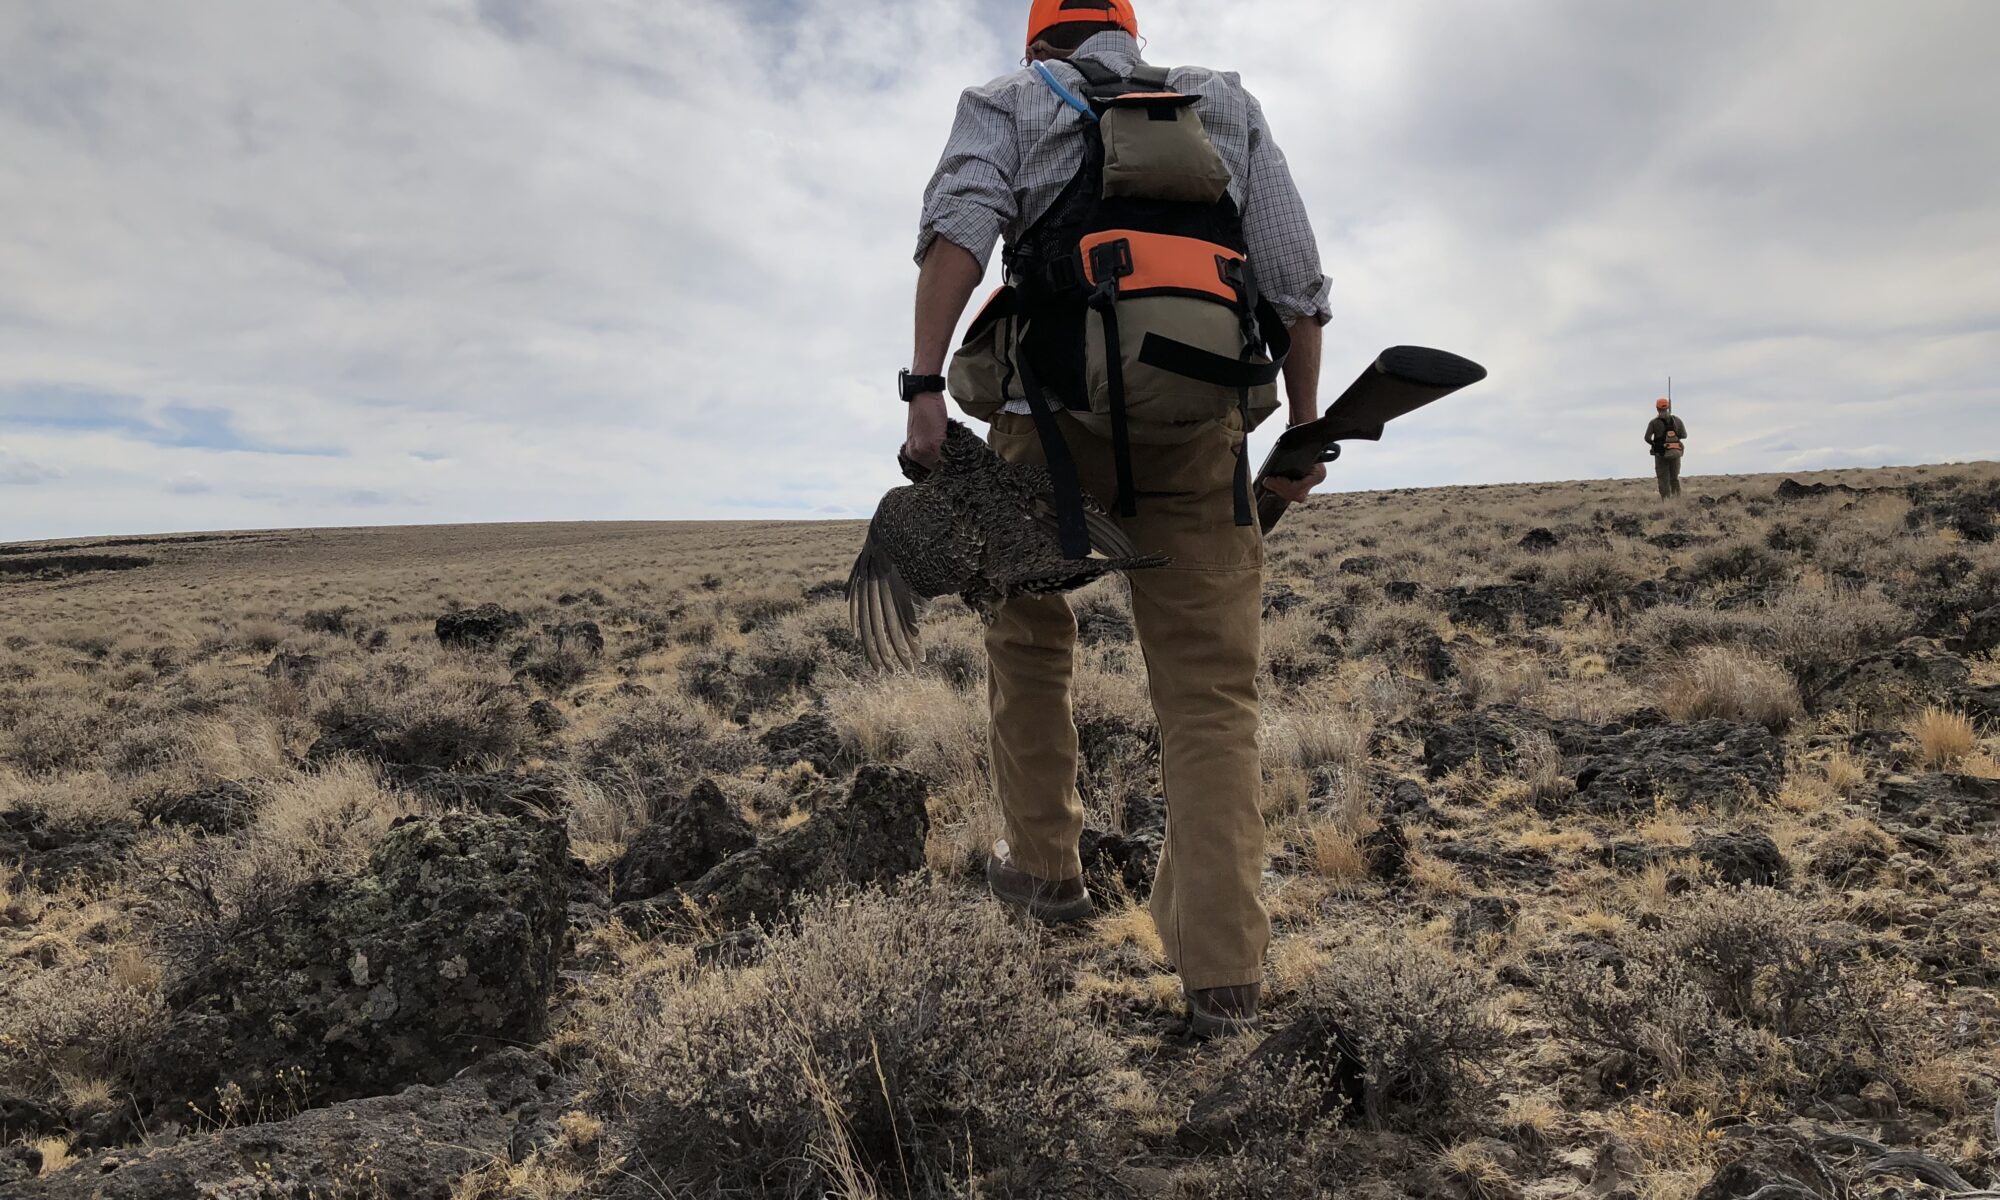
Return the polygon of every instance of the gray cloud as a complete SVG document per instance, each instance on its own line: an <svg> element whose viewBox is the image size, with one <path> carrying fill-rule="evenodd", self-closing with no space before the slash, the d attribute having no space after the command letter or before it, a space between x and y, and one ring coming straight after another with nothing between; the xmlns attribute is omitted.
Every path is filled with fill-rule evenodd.
<svg viewBox="0 0 2000 1200"><path fill-rule="evenodd" d="M32 486L52 483L62 478L62 472L54 467L10 453L6 448L0 446L0 486Z"/></svg>
<svg viewBox="0 0 2000 1200"><path fill-rule="evenodd" d="M0 511L0 538L194 526L443 520L765 516L863 510L889 482L901 413L885 382L908 353L911 224L959 89L1011 67L1024 5L693 1L672 5L570 5L541 0L357 0L348 4L24 0L0 9L0 279L0 438L44 475ZM1380 346L1413 340L1462 350L1489 363L1490 383L1415 417L1337 468L1346 487L1643 473L1638 433L1669 372L1692 428L1691 473L1963 458L1995 445L2000 279L1983 262L2000 206L2000 148L1983 50L2000 36L2000 8L1974 1L1765 0L1622 7L1572 0L1476 7L1439 0L1396 6L1141 0L1151 59L1237 68L1263 100L1312 206L1339 308L1329 338L1328 397ZM93 426L61 397L124 397L132 406ZM193 473L215 490L182 494L166 483Z"/></svg>

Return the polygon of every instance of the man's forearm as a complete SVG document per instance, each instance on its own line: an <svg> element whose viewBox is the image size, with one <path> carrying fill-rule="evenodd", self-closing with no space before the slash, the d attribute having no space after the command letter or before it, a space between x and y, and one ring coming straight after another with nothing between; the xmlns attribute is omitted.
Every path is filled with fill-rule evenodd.
<svg viewBox="0 0 2000 1200"><path fill-rule="evenodd" d="M969 300L984 274L979 262L970 252L943 238L936 239L926 253L920 271L915 300L915 338L911 369L915 374L942 374L952 337Z"/></svg>
<svg viewBox="0 0 2000 1200"><path fill-rule="evenodd" d="M1289 424L1298 424L1316 419L1319 415L1318 393L1323 342L1322 327L1315 316L1307 316L1294 321L1287 327L1291 340L1291 350L1283 369L1289 409Z"/></svg>

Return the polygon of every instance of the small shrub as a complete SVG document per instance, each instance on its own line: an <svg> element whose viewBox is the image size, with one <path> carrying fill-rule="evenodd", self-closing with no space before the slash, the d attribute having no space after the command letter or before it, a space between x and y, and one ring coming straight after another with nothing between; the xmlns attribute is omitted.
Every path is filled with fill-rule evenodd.
<svg viewBox="0 0 2000 1200"><path fill-rule="evenodd" d="M755 760L757 746L738 730L721 728L711 715L679 699L650 699L612 717L602 730L581 746L580 763L587 776L663 781L669 791L689 787L705 774L735 772Z"/></svg>
<svg viewBox="0 0 2000 1200"><path fill-rule="evenodd" d="M1466 965L1433 948L1412 941L1383 939L1349 947L1305 983L1294 1009L1326 1029L1339 1031L1342 1052L1353 1057L1363 1072L1361 1114L1372 1128L1420 1128L1433 1135L1473 1116L1491 1095L1492 1068L1507 1039L1488 983Z"/></svg>
<svg viewBox="0 0 2000 1200"><path fill-rule="evenodd" d="M1699 555L1688 572L1690 580L1703 584L1733 583L1756 589L1769 588L1785 582L1790 578L1790 567L1784 557L1762 546L1749 542L1738 542L1709 548Z"/></svg>
<svg viewBox="0 0 2000 1200"><path fill-rule="evenodd" d="M652 1036L634 1076L643 1083L632 1133L633 1161L649 1163L663 1194L751 1194L791 1197L837 1194L929 1195L974 1193L1001 1196L1077 1194L1101 1187L1115 1147L1117 1051L1076 1007L1053 990L1061 966L1040 940L1020 930L992 906L968 906L940 892L917 890L820 903L803 914L796 932L774 942L761 968L695 978L654 1010Z"/></svg>
<svg viewBox="0 0 2000 1200"><path fill-rule="evenodd" d="M1758 656L1731 647L1701 646L1670 670L1660 695L1661 708L1677 721L1691 721L1714 718L1761 724L1775 732L1783 730L1803 712L1796 682L1784 669Z"/></svg>

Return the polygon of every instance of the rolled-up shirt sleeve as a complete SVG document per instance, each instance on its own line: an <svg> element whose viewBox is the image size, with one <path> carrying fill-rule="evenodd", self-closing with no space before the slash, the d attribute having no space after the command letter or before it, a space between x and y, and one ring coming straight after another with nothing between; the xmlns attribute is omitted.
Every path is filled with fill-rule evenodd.
<svg viewBox="0 0 2000 1200"><path fill-rule="evenodd" d="M1247 246L1265 296L1287 322L1310 316L1323 325L1330 319L1331 281L1323 275L1315 235L1285 156L1270 135L1260 103L1251 98L1249 119L1250 154L1242 210Z"/></svg>
<svg viewBox="0 0 2000 1200"><path fill-rule="evenodd" d="M1001 234L1015 218L1017 202L1010 182L1019 165L1011 112L1004 102L1004 90L992 86L967 89L961 97L950 139L926 191L915 258L921 264L932 243L940 236L971 253L984 269Z"/></svg>

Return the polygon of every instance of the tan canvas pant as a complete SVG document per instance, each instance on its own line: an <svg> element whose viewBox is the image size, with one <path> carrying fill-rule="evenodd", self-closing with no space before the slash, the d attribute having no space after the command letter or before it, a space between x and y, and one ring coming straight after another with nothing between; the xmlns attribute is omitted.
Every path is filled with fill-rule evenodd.
<svg viewBox="0 0 2000 1200"><path fill-rule="evenodd" d="M1681 460L1668 458L1663 455L1656 457L1656 479L1658 484L1659 494L1662 499L1677 497L1682 493L1679 480Z"/></svg>
<svg viewBox="0 0 2000 1200"><path fill-rule="evenodd" d="M1190 991L1258 982L1270 927L1259 893L1264 856L1256 680L1261 634L1262 544L1258 528L1235 525L1232 486L1239 423L1233 416L1180 446L1132 446L1138 516L1121 522L1141 553L1169 554L1174 565L1130 574L1134 619L1160 735L1169 827L1149 907L1168 955ZM993 771L1014 866L1046 880L1072 879L1081 873L1078 842L1085 815L1076 788L1078 745L1070 694L1076 623L1066 599L1034 597L1008 601L987 633ZM1116 485L1110 444L1063 415L1060 419L1084 486L1110 508ZM999 414L990 444L1007 461L1043 461L1042 448L1030 416Z"/></svg>

